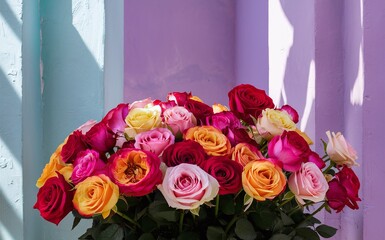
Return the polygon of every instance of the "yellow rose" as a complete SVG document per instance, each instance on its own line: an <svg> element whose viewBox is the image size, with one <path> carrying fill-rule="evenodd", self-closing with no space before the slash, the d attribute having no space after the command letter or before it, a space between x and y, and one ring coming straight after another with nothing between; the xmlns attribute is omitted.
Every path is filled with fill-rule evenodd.
<svg viewBox="0 0 385 240"><path fill-rule="evenodd" d="M224 111L228 111L229 109L225 106L221 104L218 103L213 105L212 106L214 114L217 113L223 112Z"/></svg>
<svg viewBox="0 0 385 240"><path fill-rule="evenodd" d="M203 99L202 101L198 96L191 96L190 99L203 103Z"/></svg>
<svg viewBox="0 0 385 240"><path fill-rule="evenodd" d="M70 178L72 174L73 170L73 164L66 164L66 166L60 169L59 172L61 174L62 174L67 182L72 182Z"/></svg>
<svg viewBox="0 0 385 240"><path fill-rule="evenodd" d="M52 177L57 176L56 171L59 171L67 165L62 161L61 154L61 150L64 143L61 143L57 148L53 154L51 155L50 160L45 166L39 178L36 183L36 186L39 188L43 186L45 184L46 180Z"/></svg>
<svg viewBox="0 0 385 240"><path fill-rule="evenodd" d="M95 214L101 214L105 219L110 213L110 212L115 206L119 198L119 190L118 186L111 181L106 175L102 174L96 176L91 176L76 185L76 189L73 200L74 207L82 216L89 217L93 216Z"/></svg>
<svg viewBox="0 0 385 240"><path fill-rule="evenodd" d="M289 131L295 131L296 127L296 125L292 120L290 116L287 112L267 108L267 109L263 110L261 116L257 120L257 128L260 135L267 140L270 140L272 137L277 136L282 134L284 130Z"/></svg>
<svg viewBox="0 0 385 240"><path fill-rule="evenodd" d="M226 136L219 130L214 127L210 126L197 126L188 129L185 134L185 140L192 140L198 142L203 148L208 155L215 156L225 156L231 154L231 146L230 142Z"/></svg>
<svg viewBox="0 0 385 240"><path fill-rule="evenodd" d="M130 138L134 138L137 134L142 132L147 131L160 126L161 124L161 110L160 106L152 106L150 105L143 108L135 108L130 110L125 120L128 126L125 130L126 135Z"/></svg>
<svg viewBox="0 0 385 240"><path fill-rule="evenodd" d="M282 192L285 187L286 183L286 178L282 170L277 166L273 163L267 160L259 160L248 163L244 168L242 175L242 181L243 187L246 193L250 196L254 198L259 201L264 201L267 199L273 199Z"/></svg>
<svg viewBox="0 0 385 240"><path fill-rule="evenodd" d="M259 150L255 147L249 144L245 143L238 143L234 148L232 154L232 160L233 160L239 163L243 166L247 165L250 162L256 160L262 159L263 157Z"/></svg>

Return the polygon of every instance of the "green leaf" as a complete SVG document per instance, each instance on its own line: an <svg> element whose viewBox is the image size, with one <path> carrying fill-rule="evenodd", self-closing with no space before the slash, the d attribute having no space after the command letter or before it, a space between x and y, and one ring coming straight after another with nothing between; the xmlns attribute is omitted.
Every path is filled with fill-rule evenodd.
<svg viewBox="0 0 385 240"><path fill-rule="evenodd" d="M167 203L162 201L153 201L149 206L149 214L157 221L162 221L166 220L167 221L176 222L178 218L175 209L169 207Z"/></svg>
<svg viewBox="0 0 385 240"><path fill-rule="evenodd" d="M198 216L199 216L200 207L198 207L194 209L190 209L190 211L193 215Z"/></svg>
<svg viewBox="0 0 385 240"><path fill-rule="evenodd" d="M315 231L310 228L297 228L296 231L296 235L299 236L300 236L307 240L320 240L320 239L319 235Z"/></svg>
<svg viewBox="0 0 385 240"><path fill-rule="evenodd" d="M123 228L116 224L103 224L97 229L98 230L93 232L92 237L96 240L104 240L119 239L123 239L124 235L124 231Z"/></svg>
<svg viewBox="0 0 385 240"><path fill-rule="evenodd" d="M72 230L78 225L81 220L81 218L79 217L74 217L73 224L71 230Z"/></svg>
<svg viewBox="0 0 385 240"><path fill-rule="evenodd" d="M154 236L150 233L146 233L142 234L138 240L155 240Z"/></svg>
<svg viewBox="0 0 385 240"><path fill-rule="evenodd" d="M79 237L78 240L88 240L93 239L92 237L92 233L94 230L94 228L88 228L86 232Z"/></svg>
<svg viewBox="0 0 385 240"><path fill-rule="evenodd" d="M224 195L220 197L220 202L219 207L222 212L227 215L231 215L235 214L235 209L234 200L232 195Z"/></svg>
<svg viewBox="0 0 385 240"><path fill-rule="evenodd" d="M253 201L253 197L252 197L247 194L245 194L244 197L244 205L246 205L246 207L244 211L245 211L252 205Z"/></svg>
<svg viewBox="0 0 385 240"><path fill-rule="evenodd" d="M223 229L220 227L209 226L207 230L206 236L208 240L224 240L226 239L226 235Z"/></svg>
<svg viewBox="0 0 385 240"><path fill-rule="evenodd" d="M256 233L256 232L251 222L244 218L240 218L236 223L235 232L237 236L243 240L251 240L255 239Z"/></svg>
<svg viewBox="0 0 385 240"><path fill-rule="evenodd" d="M151 232L157 228L157 223L148 216L143 217L140 221L140 225L142 230L147 233Z"/></svg>
<svg viewBox="0 0 385 240"><path fill-rule="evenodd" d="M289 226L295 224L295 222L287 215L283 212L281 212L281 218L284 226Z"/></svg>
<svg viewBox="0 0 385 240"><path fill-rule="evenodd" d="M250 218L254 224L254 225L263 230L271 230L275 224L276 222L277 217L274 212L267 208L263 209L261 209L261 210L255 213L251 213L249 214Z"/></svg>
<svg viewBox="0 0 385 240"><path fill-rule="evenodd" d="M289 191L286 193L285 194L282 200L284 201L290 199L291 199L295 196L294 193L293 193L290 191Z"/></svg>
<svg viewBox="0 0 385 240"><path fill-rule="evenodd" d="M198 234L195 232L182 232L177 238L177 240L198 240L200 239L199 234Z"/></svg>
<svg viewBox="0 0 385 240"><path fill-rule="evenodd" d="M319 234L321 236L325 238L329 238L335 235L337 230L336 228L326 225L319 225L316 229L316 230Z"/></svg>
<svg viewBox="0 0 385 240"><path fill-rule="evenodd" d="M283 234L275 234L268 240L291 240L291 237L287 235Z"/></svg>

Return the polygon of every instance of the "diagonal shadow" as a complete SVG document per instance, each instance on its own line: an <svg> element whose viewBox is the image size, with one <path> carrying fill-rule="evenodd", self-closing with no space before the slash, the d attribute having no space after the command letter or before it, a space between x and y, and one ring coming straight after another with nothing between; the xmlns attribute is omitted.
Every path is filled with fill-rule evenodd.
<svg viewBox="0 0 385 240"><path fill-rule="evenodd" d="M7 24L11 29L21 42L21 25L17 19L6 1L2 0L4 1L0 1L0 13L4 19L7 23Z"/></svg>
<svg viewBox="0 0 385 240"><path fill-rule="evenodd" d="M6 228L10 235L14 237L15 240L18 236L22 236L22 228L23 224L20 218L17 217L17 215L10 204L9 204L7 199L4 197L4 193L2 191L0 194L0 210L1 208L0 215L0 223Z"/></svg>

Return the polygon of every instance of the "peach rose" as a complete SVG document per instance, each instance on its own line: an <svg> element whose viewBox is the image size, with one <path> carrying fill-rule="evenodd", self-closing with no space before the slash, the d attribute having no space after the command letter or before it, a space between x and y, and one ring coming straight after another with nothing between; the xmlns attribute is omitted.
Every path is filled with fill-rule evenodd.
<svg viewBox="0 0 385 240"><path fill-rule="evenodd" d="M243 166L247 165L250 162L256 160L262 159L264 158L259 150L254 146L247 143L238 143L234 148L232 154L232 160L233 160L239 163Z"/></svg>
<svg viewBox="0 0 385 240"><path fill-rule="evenodd" d="M215 113L219 113L225 111L229 111L229 109L225 106L221 104L218 103L213 105L212 106L214 113L215 115Z"/></svg>
<svg viewBox="0 0 385 240"><path fill-rule="evenodd" d="M268 140L270 140L272 137L277 136L282 134L284 130L289 131L293 131L297 128L295 124L292 120L290 116L287 112L268 108L264 110L263 110L261 115L257 120L257 125L256 125L259 133L262 137Z"/></svg>
<svg viewBox="0 0 385 240"><path fill-rule="evenodd" d="M351 167L355 165L359 165L356 163L357 155L357 154L353 147L346 141L343 135L339 132L336 133L328 131L326 133L327 136L329 141L327 145L326 151L332 161L333 161L338 165L345 165L349 167Z"/></svg>
<svg viewBox="0 0 385 240"><path fill-rule="evenodd" d="M76 185L76 189L73 201L74 206L81 216L90 217L96 214L102 214L103 218L109 217L110 212L115 206L119 198L119 190L118 186L111 181L106 175L100 173L100 175L88 177L83 181Z"/></svg>
<svg viewBox="0 0 385 240"><path fill-rule="evenodd" d="M57 176L56 172L59 171L67 165L63 162L61 155L61 150L64 144L65 143L61 143L57 148L53 154L51 155L50 160L45 166L39 178L36 183L36 185L38 188L42 187L47 180L48 179L52 177ZM67 177L66 180L68 180Z"/></svg>
<svg viewBox="0 0 385 240"><path fill-rule="evenodd" d="M286 183L286 178L281 168L276 165L268 160L265 159L251 162L246 165L242 174L242 181L243 187L246 193L252 197L259 201L264 201L267 199L273 199L278 195L285 189Z"/></svg>
<svg viewBox="0 0 385 240"><path fill-rule="evenodd" d="M192 140L198 142L204 149L207 154L213 156L225 156L231 154L231 146L230 142L226 136L219 130L214 127L210 126L198 126L188 129L185 133L184 139L188 140Z"/></svg>

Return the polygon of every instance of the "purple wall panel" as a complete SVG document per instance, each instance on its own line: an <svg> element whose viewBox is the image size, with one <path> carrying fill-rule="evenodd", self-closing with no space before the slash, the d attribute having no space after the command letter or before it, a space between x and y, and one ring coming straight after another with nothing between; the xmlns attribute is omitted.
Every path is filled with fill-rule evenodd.
<svg viewBox="0 0 385 240"><path fill-rule="evenodd" d="M173 91L190 91L209 104L219 102L227 105L227 92L235 85L234 57L235 25L235 2L226 0L213 1L199 0L165 0L161 1L153 0L140 1L128 0L125 4L125 67L124 100L130 102L148 97L164 100L167 93Z"/></svg>
<svg viewBox="0 0 385 240"><path fill-rule="evenodd" d="M365 91L363 109L363 155L364 167L363 169L364 177L362 182L364 205L362 206L364 210L364 235L365 239L383 239L385 235L385 225L384 221L385 211L385 206L384 202L385 196L384 180L385 170L385 160L384 162L385 151L383 138L385 133L385 116L384 112L385 94L384 96L385 84L384 78L385 74L385 44L384 46L385 32L384 24L385 22L385 2L382 0L364 0L364 17L363 21L364 47L364 63Z"/></svg>

